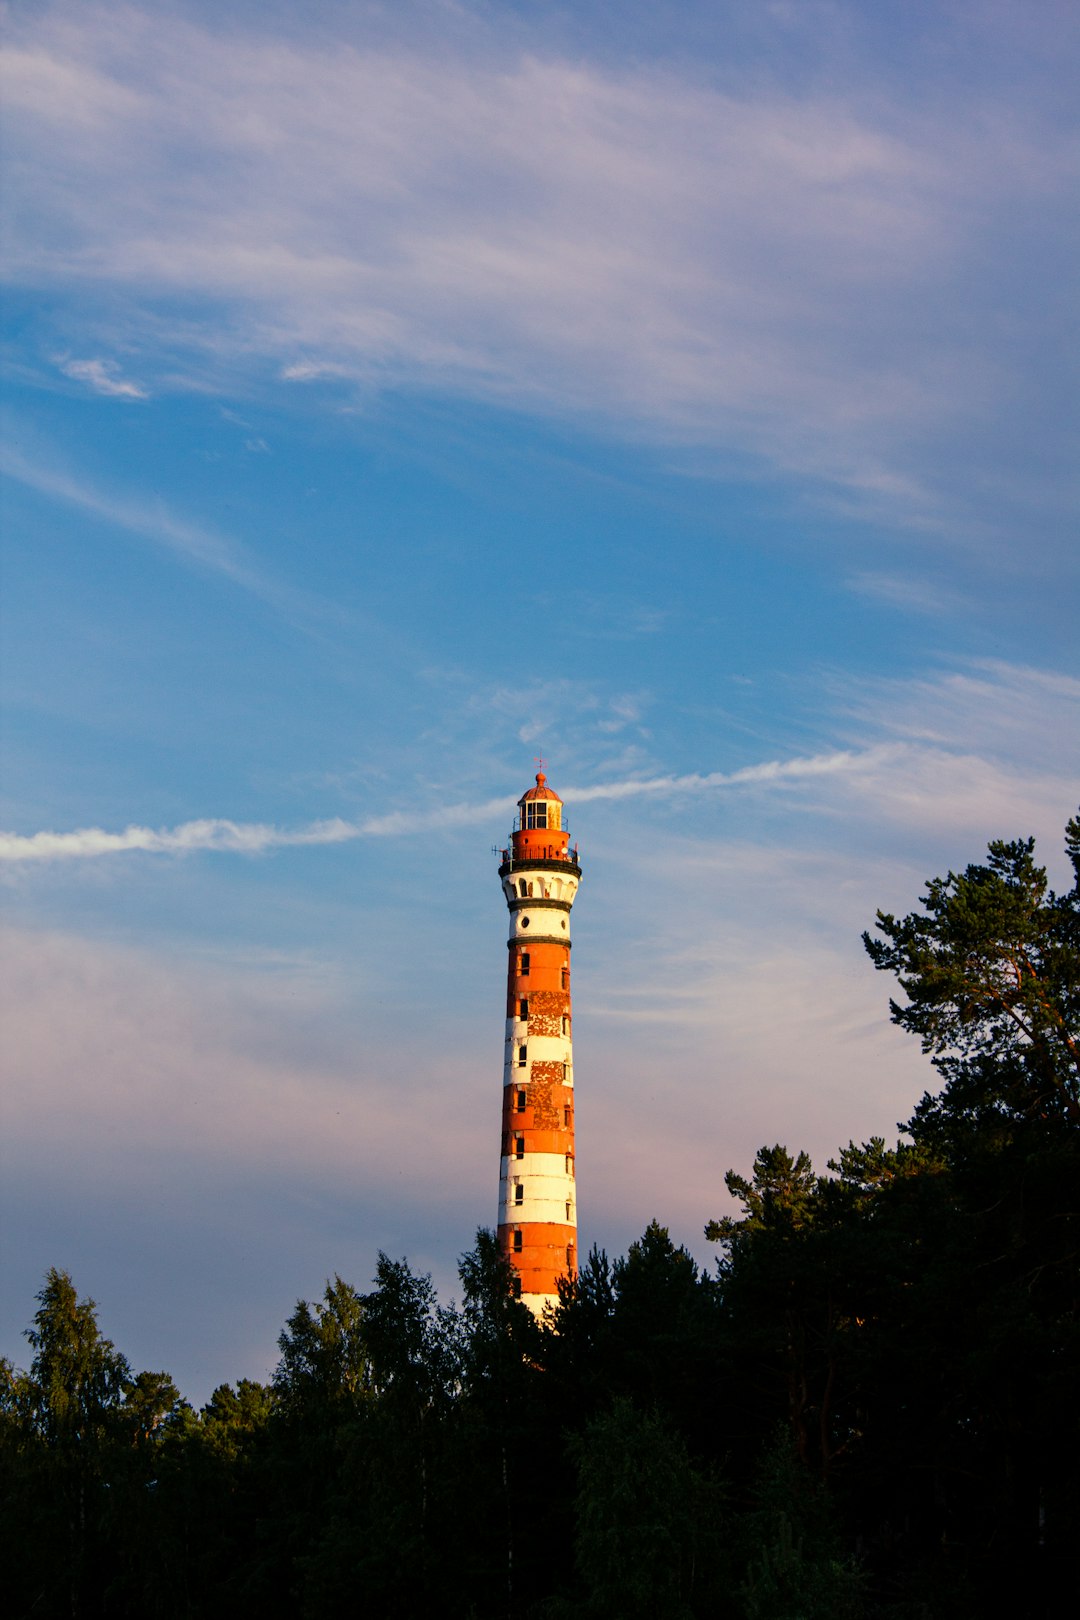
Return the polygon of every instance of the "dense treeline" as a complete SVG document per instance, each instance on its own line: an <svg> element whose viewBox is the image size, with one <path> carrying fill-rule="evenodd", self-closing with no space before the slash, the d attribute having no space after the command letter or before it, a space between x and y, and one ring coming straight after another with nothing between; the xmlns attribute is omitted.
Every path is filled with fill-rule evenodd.
<svg viewBox="0 0 1080 1620"><path fill-rule="evenodd" d="M342 1616L731 1617L742 1620L872 1617L1052 1616L1077 1611L1080 1507L1078 1256L1080 1252L1080 823L1066 833L1077 882L1063 897L1052 894L1029 841L991 845L988 862L930 884L920 910L901 920L881 914L867 950L903 989L892 1018L924 1040L941 1087L921 1100L898 1145L849 1143L823 1176L781 1146L761 1150L750 1177L726 1177L741 1210L706 1227L720 1249L715 1273L704 1273L656 1222L614 1263L594 1249L548 1325L537 1325L512 1294L507 1263L486 1231L461 1262L462 1306L441 1308L429 1280L381 1254L369 1293L335 1279L318 1303L299 1303L284 1329L273 1383L224 1386L196 1413L164 1374L133 1374L65 1273L49 1272L30 1332L30 1369L2 1368L0 1566L8 1614L32 1616Z"/></svg>

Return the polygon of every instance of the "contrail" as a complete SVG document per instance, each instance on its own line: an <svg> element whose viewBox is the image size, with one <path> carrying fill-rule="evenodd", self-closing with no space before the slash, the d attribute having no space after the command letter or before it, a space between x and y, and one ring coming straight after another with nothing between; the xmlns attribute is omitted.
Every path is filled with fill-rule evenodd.
<svg viewBox="0 0 1080 1620"><path fill-rule="evenodd" d="M293 830L263 823L204 817L162 830L132 824L118 833L95 827L66 832L41 831L33 834L0 833L0 861L11 863L88 858L132 852L177 855L206 851L256 854L273 848L334 844L360 839L404 836L431 827L430 811L394 811L356 821L337 818L318 820ZM855 772L876 766L901 751L901 745L890 745L859 751L847 751L768 762L729 772L638 778L566 789L565 796L571 804L647 796L658 798ZM458 826L509 813L517 801L508 795L476 803L441 808L439 826Z"/></svg>

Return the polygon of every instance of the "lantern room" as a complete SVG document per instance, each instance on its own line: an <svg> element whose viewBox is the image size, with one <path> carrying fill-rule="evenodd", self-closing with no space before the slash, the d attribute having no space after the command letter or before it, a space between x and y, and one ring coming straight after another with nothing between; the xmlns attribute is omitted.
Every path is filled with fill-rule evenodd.
<svg viewBox="0 0 1080 1620"><path fill-rule="evenodd" d="M569 833L563 823L563 804L559 796L546 785L546 778L542 771L537 773L534 785L518 800L518 813L507 849L503 850L501 875L523 865L533 866L547 862L567 863L577 868L577 851L569 849Z"/></svg>
<svg viewBox="0 0 1080 1620"><path fill-rule="evenodd" d="M561 830L562 801L557 794L546 786L546 777L542 771L536 774L536 785L525 793L519 801L519 818L517 830Z"/></svg>

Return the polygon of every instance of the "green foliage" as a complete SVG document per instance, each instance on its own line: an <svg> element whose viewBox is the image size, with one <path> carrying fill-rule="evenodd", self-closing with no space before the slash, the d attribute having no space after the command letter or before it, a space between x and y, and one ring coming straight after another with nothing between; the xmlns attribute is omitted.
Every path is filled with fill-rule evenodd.
<svg viewBox="0 0 1080 1620"><path fill-rule="evenodd" d="M281 1357L272 1381L281 1410L286 1417L303 1416L307 1421L338 1405L353 1408L371 1389L372 1375L363 1321L364 1301L352 1286L337 1277L327 1284L322 1302L299 1301L278 1341Z"/></svg>
<svg viewBox="0 0 1080 1620"><path fill-rule="evenodd" d="M788 1435L781 1430L763 1456L756 1482L753 1507L741 1528L747 1569L739 1591L744 1620L857 1620L865 1613L863 1577L852 1559L844 1557L834 1513L825 1491L799 1463Z"/></svg>
<svg viewBox="0 0 1080 1620"><path fill-rule="evenodd" d="M5 1524L13 1539L8 1566L11 1590L41 1615L91 1611L104 1601L105 1593L128 1594L143 1587L151 1557L140 1536L162 1441L181 1410L177 1390L166 1374L143 1372L134 1377L127 1359L100 1332L93 1300L79 1300L70 1275L54 1268L48 1272L27 1337L34 1354L27 1373L5 1366L0 1391Z"/></svg>
<svg viewBox="0 0 1080 1620"><path fill-rule="evenodd" d="M374 1290L361 1298L358 1338L363 1348L367 1396L349 1421L338 1425L336 1451L332 1461L333 1483L312 1548L301 1557L301 1607L304 1614L348 1613L356 1590L363 1590L378 1613L408 1616L435 1602L439 1581L449 1577L448 1560L440 1557L438 1532L445 1506L442 1497L447 1418L458 1380L457 1323L452 1312L439 1309L430 1276L414 1274L405 1261L394 1261L379 1253Z"/></svg>
<svg viewBox="0 0 1080 1620"><path fill-rule="evenodd" d="M207 1454L230 1466L248 1453L254 1436L264 1432L276 1408L276 1397L273 1388L242 1378L235 1388L227 1384L217 1386L200 1415L200 1443Z"/></svg>
<svg viewBox="0 0 1080 1620"><path fill-rule="evenodd" d="M755 1158L751 1180L730 1170L725 1177L725 1184L730 1194L743 1202L742 1220L726 1217L707 1222L704 1235L711 1241L738 1242L741 1237L767 1231L778 1235L793 1235L805 1228L811 1220L818 1183L808 1155L801 1151L794 1160L786 1148L779 1145L761 1148Z"/></svg>
<svg viewBox="0 0 1080 1620"><path fill-rule="evenodd" d="M640 1239L631 1244L625 1257L615 1260L611 1273L614 1302L611 1318L608 1360L611 1391L625 1394L640 1407L661 1412L694 1447L709 1445L719 1387L715 1377L718 1298L712 1280L702 1276L686 1248L673 1242L667 1229L653 1219Z"/></svg>
<svg viewBox="0 0 1080 1620"><path fill-rule="evenodd" d="M90 1459L116 1431L116 1416L132 1384L129 1362L99 1333L94 1300L79 1301L69 1275L54 1268L47 1273L46 1283L38 1295L39 1309L26 1336L35 1354L22 1392L30 1425L46 1444L70 1458Z"/></svg>
<svg viewBox="0 0 1080 1620"><path fill-rule="evenodd" d="M607 1336L614 1315L616 1295L611 1266L606 1253L594 1245L580 1266L576 1275L559 1277L558 1285L559 1300L552 1319L552 1329L559 1345L580 1356L596 1354Z"/></svg>
<svg viewBox="0 0 1080 1620"><path fill-rule="evenodd" d="M569 1442L579 1481L575 1506L577 1566L586 1595L588 1612L602 1620L680 1620L693 1614L697 1589L714 1596L721 1566L720 1497L716 1486L693 1470L684 1444L657 1413L642 1413L622 1397Z"/></svg>
<svg viewBox="0 0 1080 1620"><path fill-rule="evenodd" d="M455 1341L456 1319L451 1311L440 1309L430 1276L414 1274L405 1261L392 1261L380 1250L376 1270L376 1289L364 1298L364 1336L370 1363L373 1390L384 1400L422 1412L450 1395L456 1381L458 1360Z"/></svg>
<svg viewBox="0 0 1080 1620"><path fill-rule="evenodd" d="M626 1257L615 1262L612 1274L617 1313L640 1314L643 1310L651 1314L659 1307L676 1313L684 1302L693 1297L698 1281L698 1266L684 1246L674 1246L667 1229L653 1219L641 1238L631 1244Z"/></svg>
<svg viewBox="0 0 1080 1620"><path fill-rule="evenodd" d="M468 1388L487 1382L501 1383L539 1350L540 1332L529 1309L514 1294L514 1267L499 1246L495 1233L481 1227L477 1232L474 1248L459 1259L459 1272L463 1293L461 1320L464 1351L462 1373Z"/></svg>
<svg viewBox="0 0 1080 1620"><path fill-rule="evenodd" d="M895 973L908 1002L890 1002L892 1021L921 1037L923 1050L937 1058L956 1100L966 1106L1001 1109L1015 1117L1056 1116L1080 1126L1080 874L1072 891L1058 897L1049 889L1046 871L1034 861L1034 839L991 842L988 862L928 882L921 910L899 919L887 913L877 913L878 940L865 933L865 948L878 969ZM1067 829L1067 847L1076 870L1080 833L1075 817Z"/></svg>

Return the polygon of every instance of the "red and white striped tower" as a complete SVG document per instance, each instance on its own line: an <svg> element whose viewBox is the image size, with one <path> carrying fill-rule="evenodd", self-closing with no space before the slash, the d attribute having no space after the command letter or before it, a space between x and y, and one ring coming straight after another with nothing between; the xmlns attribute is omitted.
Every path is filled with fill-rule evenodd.
<svg viewBox="0 0 1080 1620"><path fill-rule="evenodd" d="M498 1238L515 1267L519 1296L539 1316L547 1304L557 1304L557 1278L577 1272L570 949L570 913L581 876L578 854L562 824L562 802L539 772L535 784L519 801L519 814L508 849L503 849L499 872L510 913Z"/></svg>

